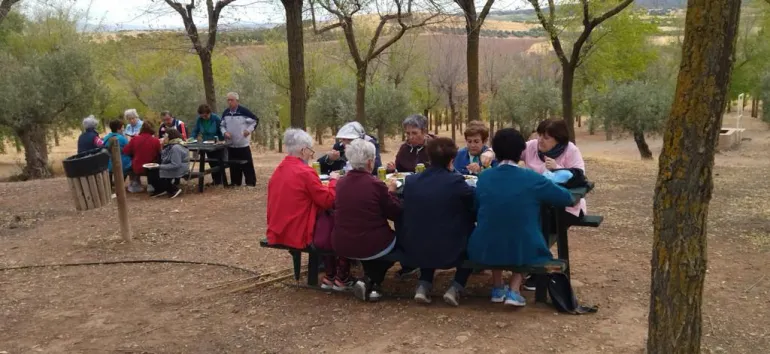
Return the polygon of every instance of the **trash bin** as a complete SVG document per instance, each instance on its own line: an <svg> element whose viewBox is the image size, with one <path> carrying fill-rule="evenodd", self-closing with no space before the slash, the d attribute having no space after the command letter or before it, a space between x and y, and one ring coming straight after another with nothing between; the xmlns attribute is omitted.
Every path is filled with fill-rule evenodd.
<svg viewBox="0 0 770 354"><path fill-rule="evenodd" d="M110 153L105 149L100 148L87 151L67 158L63 160L63 167L68 181L69 187L76 209L80 211L98 208L110 204L112 191L110 185L110 179L108 171L108 163L110 159Z"/></svg>

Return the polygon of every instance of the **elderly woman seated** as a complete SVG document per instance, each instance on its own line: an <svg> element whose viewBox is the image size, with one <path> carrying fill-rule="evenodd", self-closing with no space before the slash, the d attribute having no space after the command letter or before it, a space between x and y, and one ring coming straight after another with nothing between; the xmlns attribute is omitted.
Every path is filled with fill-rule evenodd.
<svg viewBox="0 0 770 354"><path fill-rule="evenodd" d="M352 168L339 182L336 187L335 227L332 236L332 242L335 253L340 256L360 260L364 269L365 276L363 280L356 282L353 289L355 296L362 300L377 301L381 296L379 289L387 271L394 263L379 259L390 252L395 247L396 237L387 220L396 220L401 212L401 204L396 194L396 182L392 180L387 185L370 174L376 162L376 150L373 144L362 139L357 139L346 145L346 155Z"/></svg>
<svg viewBox="0 0 770 354"><path fill-rule="evenodd" d="M320 212L334 207L335 191L338 175L332 172L328 186L322 184L315 170L307 164L314 156L313 139L305 131L298 129L288 129L284 135L284 143L288 154L274 171L268 183L267 192L267 239L270 244L276 244L301 249L312 245L316 222ZM341 278L347 280L348 274L336 274L337 267L326 265L327 278ZM345 273L345 263L340 269Z"/></svg>
<svg viewBox="0 0 770 354"><path fill-rule="evenodd" d="M83 129L83 133L79 136L77 144L77 153L80 154L85 152L91 150L103 147L103 142L98 133L96 129L98 125L98 121L92 114L83 120L82 125Z"/></svg>
<svg viewBox="0 0 770 354"><path fill-rule="evenodd" d="M479 176L475 193L478 223L470 238L468 245L468 258L479 263L495 266L511 266L541 264L554 259L543 237L540 222L541 204L564 207L576 204L569 191L553 183L537 172L518 167L518 162L526 145L523 137L517 130L509 128L497 131L491 144L499 162L498 167L486 171ZM502 271L493 271L493 280L492 301L515 306L525 306L527 300L519 293L524 274L514 273L507 289L503 286Z"/></svg>
<svg viewBox="0 0 770 354"><path fill-rule="evenodd" d="M443 297L446 302L458 307L460 295L472 271L468 269L458 268L464 259L468 238L473 230L475 221L474 202L474 189L467 184L463 176L453 171L453 160L457 152L457 147L451 139L442 137L430 140L425 148L432 164L423 173L407 176L403 193L404 201L403 225L399 232L399 244L407 256L404 264L421 268L420 280L414 299L419 302L431 303L430 295L435 269L445 269L458 267L452 284Z"/></svg>
<svg viewBox="0 0 770 354"><path fill-rule="evenodd" d="M345 169L346 171L350 169L345 151L346 146L356 139L362 139L371 143L375 146L375 162L371 174L377 174L377 168L381 166L380 148L376 138L366 134L364 128L360 123L354 121L347 123L340 128L336 136L337 141L330 152L318 159L321 169L321 174L327 174L331 172Z"/></svg>
<svg viewBox="0 0 770 354"><path fill-rule="evenodd" d="M485 168L496 166L496 162L490 159L491 152L484 158L483 154L490 150L486 144L489 137L489 130L483 122L478 121L469 122L464 132L464 137L466 141L466 147L459 150L454 160L454 169L460 173L466 175L472 174L477 175Z"/></svg>

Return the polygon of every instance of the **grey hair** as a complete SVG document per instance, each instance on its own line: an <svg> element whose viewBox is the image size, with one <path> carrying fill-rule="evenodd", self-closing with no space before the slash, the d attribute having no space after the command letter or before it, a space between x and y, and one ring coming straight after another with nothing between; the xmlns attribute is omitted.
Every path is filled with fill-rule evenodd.
<svg viewBox="0 0 770 354"><path fill-rule="evenodd" d="M283 141L289 155L298 156L303 148L312 148L313 144L313 140L311 136L305 131L300 129L291 128L286 130L284 134Z"/></svg>
<svg viewBox="0 0 770 354"><path fill-rule="evenodd" d="M345 156L347 157L348 161L353 169L367 171L369 168L368 161L375 159L376 149L372 143L362 139L354 139L351 143L346 145L345 150Z"/></svg>
<svg viewBox="0 0 770 354"><path fill-rule="evenodd" d="M82 124L84 130L91 129L95 129L98 125L98 121L93 115L89 115L89 116L83 119Z"/></svg>
<svg viewBox="0 0 770 354"><path fill-rule="evenodd" d="M235 99L237 101L239 101L239 94L236 92L230 92L228 93L227 93L226 97L231 97Z"/></svg>
<svg viewBox="0 0 770 354"><path fill-rule="evenodd" d="M405 119L402 124L404 128L412 127L417 128L423 131L427 130L427 118L422 115L418 114L414 114L409 116Z"/></svg>
<svg viewBox="0 0 770 354"><path fill-rule="evenodd" d="M137 118L138 120L139 116L137 110L132 108L133 109L129 109L125 110L124 114L124 118L126 119L133 118Z"/></svg>

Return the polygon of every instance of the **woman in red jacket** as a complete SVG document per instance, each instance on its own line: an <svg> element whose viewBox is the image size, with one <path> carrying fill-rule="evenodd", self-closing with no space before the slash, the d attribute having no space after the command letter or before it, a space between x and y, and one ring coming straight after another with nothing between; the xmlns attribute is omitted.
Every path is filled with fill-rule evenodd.
<svg viewBox="0 0 770 354"><path fill-rule="evenodd" d="M153 136L154 132L154 128L151 122L147 121L142 124L139 134L130 140L128 144L123 149L123 155L131 156L132 162L133 177L131 175L131 183L129 186L129 192L136 193L142 190L140 178L141 175L148 175L148 184L150 184L150 177L146 172L143 165L149 163L158 162L160 153L162 147L160 141Z"/></svg>
<svg viewBox="0 0 770 354"><path fill-rule="evenodd" d="M285 132L283 141L288 154L274 171L268 183L267 194L267 242L272 245L281 245L301 249L312 245L316 219L319 212L333 208L338 173L331 173L328 186L322 184L315 170L307 164L313 160L313 138L301 129L289 129ZM344 260L325 261L327 277L323 280L323 287L339 290L346 290L353 285L349 273L349 264ZM333 262L337 264L327 264Z"/></svg>

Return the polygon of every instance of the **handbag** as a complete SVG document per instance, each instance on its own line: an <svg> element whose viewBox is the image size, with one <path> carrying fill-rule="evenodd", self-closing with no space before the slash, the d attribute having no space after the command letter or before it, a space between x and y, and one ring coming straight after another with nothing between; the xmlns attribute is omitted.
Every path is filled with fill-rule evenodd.
<svg viewBox="0 0 770 354"><path fill-rule="evenodd" d="M315 227L313 237L312 246L316 249L326 251L333 251L332 240L332 234L334 227L334 214L333 210L323 210L318 212L316 219Z"/></svg>

